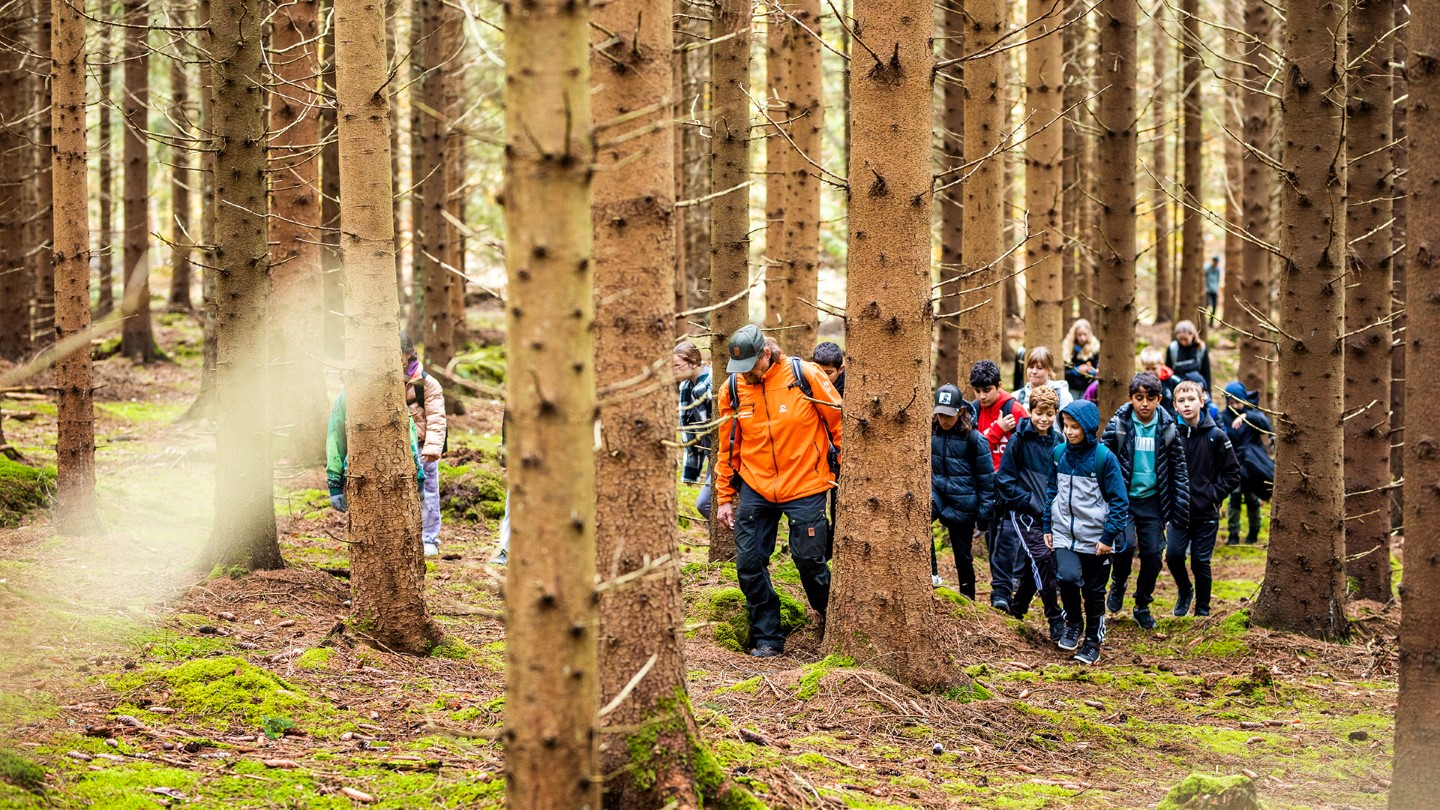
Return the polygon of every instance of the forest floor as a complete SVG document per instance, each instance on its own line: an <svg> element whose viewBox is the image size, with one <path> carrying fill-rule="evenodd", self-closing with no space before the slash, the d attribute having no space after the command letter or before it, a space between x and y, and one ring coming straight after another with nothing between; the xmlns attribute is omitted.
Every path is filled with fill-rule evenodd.
<svg viewBox="0 0 1440 810"><path fill-rule="evenodd" d="M495 619L503 570L489 564L501 502L498 404L473 400L454 424L446 474L445 558L428 562L428 601L439 622L462 643L420 660L353 645L343 626L348 594L343 518L328 509L321 469L280 465L275 503L287 569L234 579L197 573L192 566L210 528L214 457L206 424L178 421L198 389L199 335L191 321L169 316L158 337L175 362L138 367L117 358L100 363L97 414L99 485L108 531L92 539L60 538L43 512L0 532L0 807L475 807L503 803L502 751L493 738L503 718L504 631ZM1217 549L1214 616L1173 618L1174 582L1162 574L1157 601L1158 631L1143 632L1124 614L1114 618L1100 664L1081 667L1047 641L1037 605L1027 623L1001 616L981 603L949 602L970 631L959 651L973 686L944 695L921 694L822 652L813 624L800 626L782 658L759 661L727 648L736 615L734 566L706 564L703 523L681 517L686 601L693 630L687 643L690 691L698 721L722 768L772 807L1151 808L1188 774L1249 775L1269 808L1382 808L1386 799L1392 754L1397 606L1352 604L1353 640L1330 645L1249 627L1248 610L1264 571L1265 544ZM34 462L53 459L54 407L48 398L0 399L6 437ZM794 567L781 555L775 565L776 586L803 601ZM693 515L694 489L682 487L681 511ZM950 553L942 549L942 577L954 583Z"/></svg>

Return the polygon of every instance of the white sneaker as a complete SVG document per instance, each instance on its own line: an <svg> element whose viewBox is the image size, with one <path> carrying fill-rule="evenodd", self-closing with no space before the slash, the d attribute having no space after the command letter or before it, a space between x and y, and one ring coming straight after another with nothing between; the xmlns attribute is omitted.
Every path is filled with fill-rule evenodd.
<svg viewBox="0 0 1440 810"><path fill-rule="evenodd" d="M508 564L508 553L502 549L492 558L490 562L495 565L504 566Z"/></svg>
<svg viewBox="0 0 1440 810"><path fill-rule="evenodd" d="M941 577L937 574L932 575L932 586L937 588L943 586L943 581Z"/></svg>
<svg viewBox="0 0 1440 810"><path fill-rule="evenodd" d="M424 556L428 557L432 556L436 556L440 553L438 543L424 542Z"/></svg>

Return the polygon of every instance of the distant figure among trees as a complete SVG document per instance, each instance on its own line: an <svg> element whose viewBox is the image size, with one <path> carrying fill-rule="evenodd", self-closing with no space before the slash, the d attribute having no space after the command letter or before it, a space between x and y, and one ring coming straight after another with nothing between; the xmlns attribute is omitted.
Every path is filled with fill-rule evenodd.
<svg viewBox="0 0 1440 810"><path fill-rule="evenodd" d="M1098 380L1100 341L1095 335L1089 321L1082 318L1074 322L1062 343L1062 352L1065 363L1065 379L1073 399L1082 399L1093 382Z"/></svg>
<svg viewBox="0 0 1440 810"><path fill-rule="evenodd" d="M1176 377L1181 380L1190 379L1202 382L1207 394L1212 390L1213 385L1209 355L1206 343L1200 337L1194 322L1184 319L1174 326L1174 339L1167 348L1165 364L1170 367Z"/></svg>
<svg viewBox="0 0 1440 810"><path fill-rule="evenodd" d="M712 397L712 373L698 348L690 341L681 341L674 349L674 371L679 383L679 417L682 428L707 424L711 419ZM701 484L713 445L712 429L696 429L683 431L684 455L681 481L689 485ZM713 488L713 468L705 477L696 501L696 510L709 519Z"/></svg>

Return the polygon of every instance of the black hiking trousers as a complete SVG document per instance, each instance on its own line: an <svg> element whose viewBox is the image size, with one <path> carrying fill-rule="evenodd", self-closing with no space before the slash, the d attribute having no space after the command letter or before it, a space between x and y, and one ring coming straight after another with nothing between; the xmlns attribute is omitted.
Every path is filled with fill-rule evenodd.
<svg viewBox="0 0 1440 810"><path fill-rule="evenodd" d="M830 570L826 561L829 526L826 514L826 492L777 504L767 500L741 481L739 485L734 530L739 585L746 598L751 631L749 646L765 646L783 650L785 638L781 630L780 602L770 578L769 565L775 548L780 517L784 514L789 520L789 552L795 564L811 607L822 615L827 611L830 586Z"/></svg>
<svg viewBox="0 0 1440 810"><path fill-rule="evenodd" d="M1111 556L1077 552L1058 547L1054 552L1058 585L1067 623L1071 626L1079 626L1083 615L1085 639L1099 644L1104 642L1104 633L1106 587L1111 573Z"/></svg>

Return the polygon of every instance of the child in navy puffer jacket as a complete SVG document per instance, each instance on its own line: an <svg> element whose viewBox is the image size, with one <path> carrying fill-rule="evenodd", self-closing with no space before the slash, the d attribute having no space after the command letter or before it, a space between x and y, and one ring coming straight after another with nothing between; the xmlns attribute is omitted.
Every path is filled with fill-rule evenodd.
<svg viewBox="0 0 1440 810"><path fill-rule="evenodd" d="M973 426L973 413L955 385L943 385L936 391L932 425L932 515L948 530L957 568L957 590L972 600L975 596L975 579L971 546L976 524L988 524L994 511L995 497L995 474L988 441ZM939 586L938 564L932 543L932 583Z"/></svg>
<svg viewBox="0 0 1440 810"><path fill-rule="evenodd" d="M1054 450L1064 439L1056 422L1059 415L1059 398L1055 389L1042 387L1032 390L1029 404L1030 416L1021 420L1006 449L997 478L998 531L1007 544L1019 549L1013 570L1014 595L1010 602L1011 614L1023 621L1033 597L1039 594L1049 625L1051 640L1059 642L1066 623L1058 601L1054 556L1045 542L1041 527L1043 514L1048 508L1046 493L1051 472L1055 465Z"/></svg>

